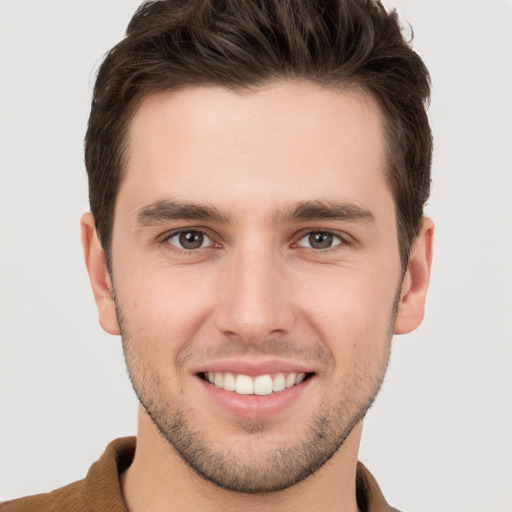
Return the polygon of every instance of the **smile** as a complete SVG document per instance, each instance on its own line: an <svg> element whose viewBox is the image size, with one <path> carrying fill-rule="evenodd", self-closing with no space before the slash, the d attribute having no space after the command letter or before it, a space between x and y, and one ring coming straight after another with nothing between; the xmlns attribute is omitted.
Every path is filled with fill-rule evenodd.
<svg viewBox="0 0 512 512"><path fill-rule="evenodd" d="M253 377L242 374L234 374L230 372L218 372L210 371L201 373L201 377L217 388L243 395L258 395L262 396L280 392L295 386L301 383L307 378L309 374L296 372L271 374L264 374Z"/></svg>

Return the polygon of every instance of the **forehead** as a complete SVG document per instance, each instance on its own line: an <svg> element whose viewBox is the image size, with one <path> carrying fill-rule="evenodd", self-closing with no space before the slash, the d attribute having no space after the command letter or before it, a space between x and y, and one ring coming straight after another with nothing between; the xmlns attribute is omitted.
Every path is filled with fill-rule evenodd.
<svg viewBox="0 0 512 512"><path fill-rule="evenodd" d="M149 96L142 101L129 126L126 173L120 188L118 199L123 196L134 209L167 195L198 202L219 200L228 208L231 201L252 201L268 203L273 197L276 201L331 200L336 194L357 199L365 189L387 188L384 137L379 107L371 97L358 89L340 91L297 82L277 82L250 92L237 92L221 87L196 87Z"/></svg>

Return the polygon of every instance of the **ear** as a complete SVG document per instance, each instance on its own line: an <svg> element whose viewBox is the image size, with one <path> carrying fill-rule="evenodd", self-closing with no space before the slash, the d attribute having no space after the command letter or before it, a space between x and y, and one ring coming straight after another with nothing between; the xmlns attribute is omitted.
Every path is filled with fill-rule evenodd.
<svg viewBox="0 0 512 512"><path fill-rule="evenodd" d="M422 228L419 235L412 244L408 266L402 283L397 315L394 330L394 334L406 334L416 329L422 322L424 315L426 296L429 284L433 253L433 244L434 226L433 222L430 218L424 217L422 223Z"/></svg>
<svg viewBox="0 0 512 512"><path fill-rule="evenodd" d="M84 252L85 261L99 315L99 321L102 328L108 333L114 335L120 335L120 330L117 319L115 304L111 291L112 287L112 283L107 268L105 256L99 240L93 215L89 212L83 215L80 222L81 228L81 239Z"/></svg>

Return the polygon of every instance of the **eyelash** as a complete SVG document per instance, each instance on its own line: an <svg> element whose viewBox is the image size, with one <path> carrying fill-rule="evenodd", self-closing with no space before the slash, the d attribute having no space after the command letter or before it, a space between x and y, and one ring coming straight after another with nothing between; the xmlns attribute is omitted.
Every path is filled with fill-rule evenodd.
<svg viewBox="0 0 512 512"><path fill-rule="evenodd" d="M187 229L182 229L165 234L162 238L162 242L168 246L169 250L178 251L186 255L193 255L203 249L214 249L222 247L220 243L216 242L213 237L205 230L201 228L191 228ZM341 246L347 246L351 245L348 235L333 230L319 229L310 229L300 233L294 237L296 241L292 245L292 247L300 247L317 253L326 253L335 250ZM171 243L170 240L175 237L186 233L197 233L202 235L210 240L212 243L205 247L199 247L195 249L187 249ZM303 240L309 236L318 234L329 235L338 240L338 243L325 248L319 249L298 244ZM170 249L169 246L173 247Z"/></svg>

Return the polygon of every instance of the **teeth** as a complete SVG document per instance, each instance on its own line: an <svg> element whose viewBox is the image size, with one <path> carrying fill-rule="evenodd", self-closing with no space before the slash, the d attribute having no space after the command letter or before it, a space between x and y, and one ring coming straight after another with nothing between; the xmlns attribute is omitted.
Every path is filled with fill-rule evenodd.
<svg viewBox="0 0 512 512"><path fill-rule="evenodd" d="M275 376L273 380L273 390L274 392L278 392L283 390L286 388L285 383L285 379L284 375L281 373Z"/></svg>
<svg viewBox="0 0 512 512"><path fill-rule="evenodd" d="M244 394L246 395L253 394L254 384L252 378L248 376L239 374L236 379L236 387L235 391L239 394Z"/></svg>
<svg viewBox="0 0 512 512"><path fill-rule="evenodd" d="M306 373L300 373L292 372L286 375L282 373L275 374L273 377L267 374L261 375L254 378L241 374L235 375L229 372L205 372L204 378L217 387L229 391L233 391L239 394L248 395L268 395L274 392L279 392L296 385L300 384L306 377Z"/></svg>
<svg viewBox="0 0 512 512"><path fill-rule="evenodd" d="M254 394L259 395L267 395L273 392L273 383L271 377L268 375L262 375L254 378Z"/></svg>
<svg viewBox="0 0 512 512"><path fill-rule="evenodd" d="M221 388L223 387L223 383L224 377L222 373L218 372L215 373L214 382L215 386Z"/></svg>
<svg viewBox="0 0 512 512"><path fill-rule="evenodd" d="M227 372L224 376L223 387L225 390L230 391L235 391L236 387L236 383L234 375L231 373Z"/></svg>
<svg viewBox="0 0 512 512"><path fill-rule="evenodd" d="M289 388L295 385L296 374L295 373L291 373L286 377L285 384L286 388Z"/></svg>

